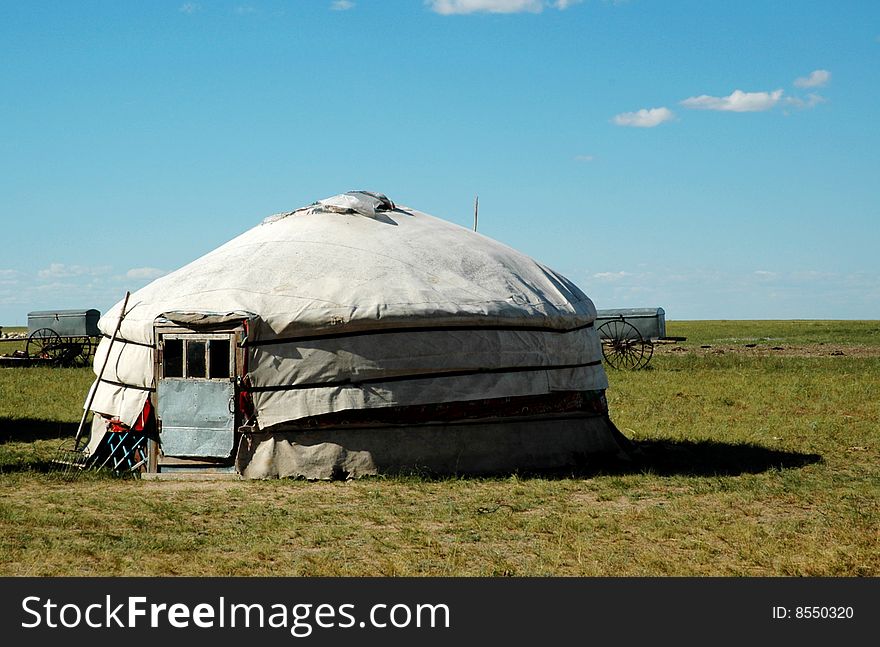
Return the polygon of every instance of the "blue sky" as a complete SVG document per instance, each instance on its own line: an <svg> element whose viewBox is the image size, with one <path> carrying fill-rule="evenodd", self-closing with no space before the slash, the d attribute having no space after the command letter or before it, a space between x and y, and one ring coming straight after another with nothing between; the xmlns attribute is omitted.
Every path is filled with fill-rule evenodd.
<svg viewBox="0 0 880 647"><path fill-rule="evenodd" d="M109 307L125 294L209 251L267 217L352 188L381 191L396 201L470 227L475 194L480 198L480 231L536 258L573 279L600 307L663 306L669 320L737 318L880 318L880 3L549 0L252 0L190 2L0 2L0 204L3 246L0 255L0 325L23 325L31 309Z"/></svg>

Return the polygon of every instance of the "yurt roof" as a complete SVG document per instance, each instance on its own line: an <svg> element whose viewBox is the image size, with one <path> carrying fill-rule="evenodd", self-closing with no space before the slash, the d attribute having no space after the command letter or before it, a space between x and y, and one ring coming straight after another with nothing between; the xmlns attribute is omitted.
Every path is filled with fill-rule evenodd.
<svg viewBox="0 0 880 647"><path fill-rule="evenodd" d="M259 324L252 334L260 339L339 327L349 330L406 325L427 326L467 324L539 326L563 330L587 324L596 317L592 302L570 281L529 257L479 233L411 208L395 205L382 194L350 191L296 210L272 216L209 253L133 292L119 336L133 342L152 343L152 327L158 316L174 313L237 313L254 315ZM103 316L99 326L109 335L115 327L121 302Z"/></svg>

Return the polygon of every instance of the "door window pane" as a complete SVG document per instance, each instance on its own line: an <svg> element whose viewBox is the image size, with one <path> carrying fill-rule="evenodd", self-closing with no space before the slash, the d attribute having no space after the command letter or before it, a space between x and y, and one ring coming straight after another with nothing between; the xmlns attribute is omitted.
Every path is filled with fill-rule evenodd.
<svg viewBox="0 0 880 647"><path fill-rule="evenodd" d="M169 339L164 341L163 364L163 371L164 377L183 377L183 342L179 339Z"/></svg>
<svg viewBox="0 0 880 647"><path fill-rule="evenodd" d="M208 342L209 363L210 378L230 378L230 344L228 340L218 339L213 339Z"/></svg>
<svg viewBox="0 0 880 647"><path fill-rule="evenodd" d="M206 341L200 341L188 340L186 343L186 377L191 378L203 378L207 377L206 364Z"/></svg>

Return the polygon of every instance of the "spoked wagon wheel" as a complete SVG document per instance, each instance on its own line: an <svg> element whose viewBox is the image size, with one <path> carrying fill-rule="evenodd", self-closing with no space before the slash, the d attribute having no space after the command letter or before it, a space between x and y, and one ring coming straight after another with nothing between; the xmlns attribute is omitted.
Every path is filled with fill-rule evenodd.
<svg viewBox="0 0 880 647"><path fill-rule="evenodd" d="M83 365L88 365L93 351L92 342L91 338L85 337L81 339L82 345L82 349L79 356L81 361Z"/></svg>
<svg viewBox="0 0 880 647"><path fill-rule="evenodd" d="M653 344L649 341L644 340L636 328L631 324L623 320L613 320L605 323L597 329L602 343L602 349L605 360L613 368L629 370L638 370L647 365L653 355Z"/></svg>
<svg viewBox="0 0 880 647"><path fill-rule="evenodd" d="M26 355L30 358L47 359L55 362L60 358L63 350L63 345L60 337L54 330L47 328L41 328L30 334L26 345Z"/></svg>
<svg viewBox="0 0 880 647"><path fill-rule="evenodd" d="M64 339L70 350L70 364L73 366L84 366L88 365L92 350L92 343L90 337L73 337Z"/></svg>
<svg viewBox="0 0 880 647"><path fill-rule="evenodd" d="M87 365L91 350L91 340L87 337L66 337L61 339L61 349L56 359L58 365L68 367L74 367Z"/></svg>

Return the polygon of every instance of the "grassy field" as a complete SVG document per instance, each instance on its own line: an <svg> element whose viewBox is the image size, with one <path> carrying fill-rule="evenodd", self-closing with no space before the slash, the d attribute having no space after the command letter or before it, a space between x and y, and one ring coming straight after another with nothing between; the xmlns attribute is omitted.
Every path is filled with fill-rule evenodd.
<svg viewBox="0 0 880 647"><path fill-rule="evenodd" d="M759 576L878 576L880 567L880 322L670 322L667 334L688 337L686 342L659 346L647 371L609 373L611 418L639 447L639 455L629 464L598 464L579 474L431 480L412 477L377 478L348 482L271 481L159 482L91 475L71 483L46 470L46 462L75 429L92 375L89 369L0 369L0 575L333 575L596 576L684 575Z"/></svg>

